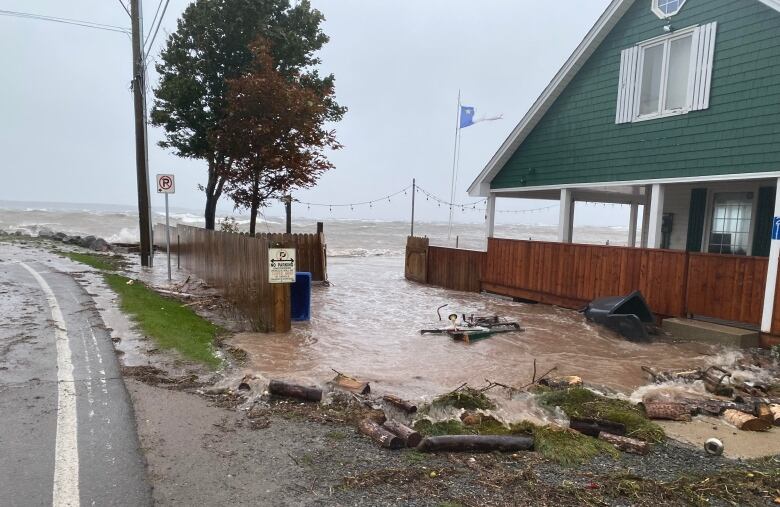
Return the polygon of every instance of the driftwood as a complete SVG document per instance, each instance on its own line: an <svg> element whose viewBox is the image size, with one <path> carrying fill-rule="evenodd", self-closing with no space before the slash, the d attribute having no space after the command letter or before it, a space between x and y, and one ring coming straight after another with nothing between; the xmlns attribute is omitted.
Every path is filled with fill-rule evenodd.
<svg viewBox="0 0 780 507"><path fill-rule="evenodd" d="M364 419L358 424L358 428L361 433L368 436L382 447L394 450L402 448L404 445L404 441L384 427L369 419Z"/></svg>
<svg viewBox="0 0 780 507"><path fill-rule="evenodd" d="M331 384L338 388L361 395L366 395L370 393L370 387L368 382L358 380L333 369L333 370L337 375L331 382Z"/></svg>
<svg viewBox="0 0 780 507"><path fill-rule="evenodd" d="M598 437L601 432L623 436L626 432L626 428L624 424L603 420L584 418L575 418L571 418L569 427L574 430L592 437Z"/></svg>
<svg viewBox="0 0 780 507"><path fill-rule="evenodd" d="M544 378L538 381L539 384L555 389L564 389L582 386L583 382L581 377L577 376L563 376L561 377L556 377Z"/></svg>
<svg viewBox="0 0 780 507"><path fill-rule="evenodd" d="M729 409L724 412L723 417L729 423L744 431L768 431L772 426L772 424L764 420L747 413Z"/></svg>
<svg viewBox="0 0 780 507"><path fill-rule="evenodd" d="M669 382L667 381L678 380L692 381L701 379L702 375L702 371L700 369L686 370L682 370L660 371L648 366L642 366L641 369L649 375L650 375L654 383Z"/></svg>
<svg viewBox="0 0 780 507"><path fill-rule="evenodd" d="M702 377L706 390L719 396L732 397L734 389L731 386L724 383L725 379L730 378L731 374L724 369L714 366L710 366L704 373Z"/></svg>
<svg viewBox="0 0 780 507"><path fill-rule="evenodd" d="M646 455L650 451L650 446L647 442L627 437L617 435L606 432L603 432L599 434L598 438L613 445L618 449L625 452L642 455Z"/></svg>
<svg viewBox="0 0 780 507"><path fill-rule="evenodd" d="M407 447L413 448L418 446L422 439L422 436L415 430L403 424L396 421L386 421L383 426L394 434L401 438Z"/></svg>
<svg viewBox="0 0 780 507"><path fill-rule="evenodd" d="M408 401L404 400L399 397L392 395L384 395L383 400L394 406L399 409L409 414L417 412L417 406Z"/></svg>
<svg viewBox="0 0 780 507"><path fill-rule="evenodd" d="M448 435L450 436L427 437L422 440L417 449L423 452L489 452L498 451L502 452L521 451L533 450L534 440L532 436L502 436L480 435Z"/></svg>
<svg viewBox="0 0 780 507"><path fill-rule="evenodd" d="M770 409L773 415L774 421L773 419L773 424L776 426L780 426L780 405L776 404L772 404L771 406L770 404Z"/></svg>
<svg viewBox="0 0 780 507"><path fill-rule="evenodd" d="M300 399L307 401L311 401L318 402L322 400L322 390L314 387L308 387L277 380L271 380L268 387L268 390L271 395L284 397L288 397Z"/></svg>
<svg viewBox="0 0 780 507"><path fill-rule="evenodd" d="M765 403L757 403L755 406L754 415L758 418L764 420L773 425L774 425L774 415L771 409L769 404Z"/></svg>
<svg viewBox="0 0 780 507"><path fill-rule="evenodd" d="M649 419L661 419L677 421L692 421L689 407L683 403L670 403L649 401L643 403L646 414Z"/></svg>
<svg viewBox="0 0 780 507"><path fill-rule="evenodd" d="M774 404L780 405L780 398L775 397L757 396L752 396L745 394L739 394L734 397L734 401L741 403L751 405L758 403L767 403L771 405Z"/></svg>

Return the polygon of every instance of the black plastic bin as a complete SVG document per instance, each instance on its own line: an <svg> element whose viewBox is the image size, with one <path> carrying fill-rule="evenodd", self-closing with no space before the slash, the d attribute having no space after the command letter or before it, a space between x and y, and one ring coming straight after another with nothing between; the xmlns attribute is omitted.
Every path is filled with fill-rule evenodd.
<svg viewBox="0 0 780 507"><path fill-rule="evenodd" d="M640 291L635 291L626 296L617 296L600 298L590 302L584 311L586 318L591 321L607 326L631 341L642 342L650 341L646 326L656 322L653 314Z"/></svg>

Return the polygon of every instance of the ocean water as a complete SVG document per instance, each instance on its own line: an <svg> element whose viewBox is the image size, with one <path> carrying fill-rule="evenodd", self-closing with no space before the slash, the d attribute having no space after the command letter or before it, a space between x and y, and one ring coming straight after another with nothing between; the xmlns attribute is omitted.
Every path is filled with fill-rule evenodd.
<svg viewBox="0 0 780 507"><path fill-rule="evenodd" d="M7 231L25 230L34 235L42 228L72 234L100 236L111 242L137 242L139 237L137 212L131 206L0 201L0 229ZM342 257L404 256L406 238L410 232L410 222L352 219L332 219L323 221L330 257ZM415 235L430 237L432 244L455 246L456 242L460 248L484 249L484 225L455 223L450 238L448 223L419 221L415 225ZM545 224L530 225L520 224L496 225L495 237L555 241L558 226ZM599 244L626 245L629 229L622 227L590 227L575 227L574 238L576 242ZM196 211L172 209L170 223L197 226L204 226L203 216ZM258 223L258 232L284 232L284 219L279 217L267 217ZM315 232L317 221L309 219L295 219L292 232ZM249 217L236 214L234 218L242 230L248 230ZM153 217L154 222L164 223L164 213L156 211Z"/></svg>

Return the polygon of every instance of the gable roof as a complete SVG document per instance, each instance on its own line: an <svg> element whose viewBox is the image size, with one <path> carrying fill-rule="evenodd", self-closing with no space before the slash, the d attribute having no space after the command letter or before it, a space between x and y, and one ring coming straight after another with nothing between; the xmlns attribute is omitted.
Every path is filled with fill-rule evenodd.
<svg viewBox="0 0 780 507"><path fill-rule="evenodd" d="M629 9L638 0L613 0L568 60L559 71L537 100L507 138L482 171L468 188L469 195L486 197L489 193L490 183L521 144L531 132L575 76ZM780 0L756 0L779 12L780 12Z"/></svg>

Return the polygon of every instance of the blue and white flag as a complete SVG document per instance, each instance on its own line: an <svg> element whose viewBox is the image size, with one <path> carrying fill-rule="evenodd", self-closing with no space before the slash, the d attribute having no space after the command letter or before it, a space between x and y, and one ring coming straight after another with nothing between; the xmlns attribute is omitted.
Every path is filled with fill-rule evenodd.
<svg viewBox="0 0 780 507"><path fill-rule="evenodd" d="M461 106L460 111L460 128L465 128L474 124L475 108L470 106Z"/></svg>
<svg viewBox="0 0 780 507"><path fill-rule="evenodd" d="M502 119L503 115L496 116L492 117L482 117L475 120L475 107L469 106L460 106L460 115L459 128L462 129L473 125L480 122L487 121L493 121Z"/></svg>

